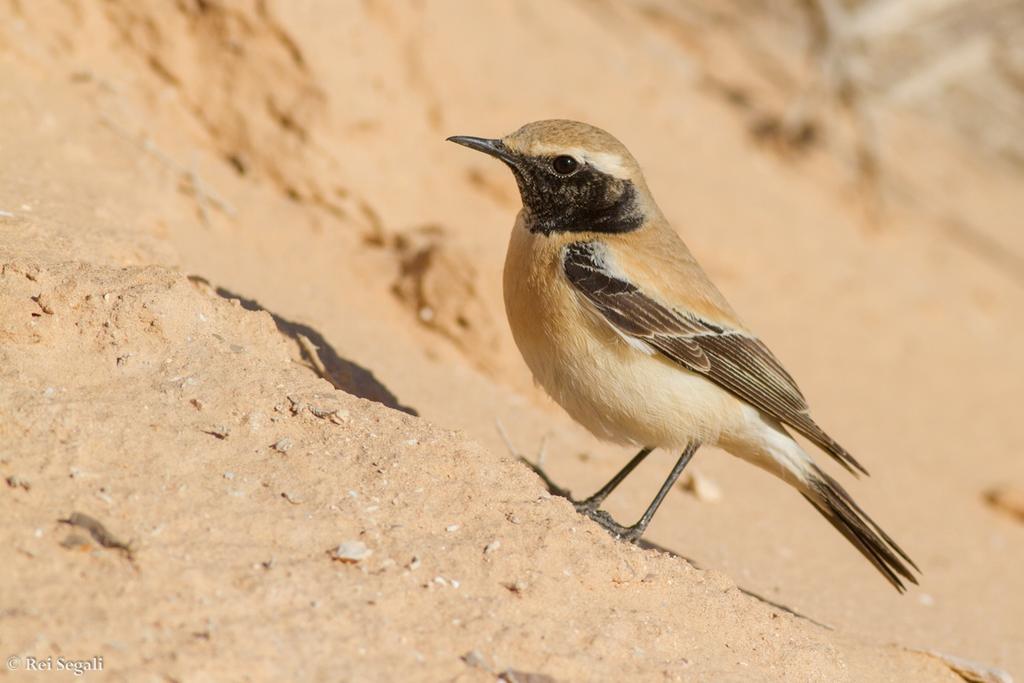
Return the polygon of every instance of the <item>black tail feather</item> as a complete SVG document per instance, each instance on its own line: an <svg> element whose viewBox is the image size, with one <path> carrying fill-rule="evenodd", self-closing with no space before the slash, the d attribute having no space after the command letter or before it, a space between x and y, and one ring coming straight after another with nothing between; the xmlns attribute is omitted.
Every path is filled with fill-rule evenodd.
<svg viewBox="0 0 1024 683"><path fill-rule="evenodd" d="M808 482L809 490L804 495L835 528L841 533L871 562L896 589L902 593L905 589L902 578L914 584L919 583L910 568L920 573L920 569L909 557L852 499L839 483L818 468L814 466Z"/></svg>

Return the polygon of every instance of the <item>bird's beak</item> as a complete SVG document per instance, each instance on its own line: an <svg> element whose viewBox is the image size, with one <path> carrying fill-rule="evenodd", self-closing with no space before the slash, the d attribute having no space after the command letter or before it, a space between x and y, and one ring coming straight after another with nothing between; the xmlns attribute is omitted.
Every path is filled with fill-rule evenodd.
<svg viewBox="0 0 1024 683"><path fill-rule="evenodd" d="M491 139L468 136L453 136L447 138L447 140L470 148L484 153L497 158L514 167L519 163L517 159L500 139Z"/></svg>

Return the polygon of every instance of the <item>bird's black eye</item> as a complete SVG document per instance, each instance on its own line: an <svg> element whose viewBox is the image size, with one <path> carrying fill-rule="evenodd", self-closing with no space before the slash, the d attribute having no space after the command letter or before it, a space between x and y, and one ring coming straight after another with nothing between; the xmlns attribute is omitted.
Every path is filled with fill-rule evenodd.
<svg viewBox="0 0 1024 683"><path fill-rule="evenodd" d="M552 165L555 172L561 175L570 175L576 171L579 165L577 161L574 157L567 155L561 155L554 158Z"/></svg>

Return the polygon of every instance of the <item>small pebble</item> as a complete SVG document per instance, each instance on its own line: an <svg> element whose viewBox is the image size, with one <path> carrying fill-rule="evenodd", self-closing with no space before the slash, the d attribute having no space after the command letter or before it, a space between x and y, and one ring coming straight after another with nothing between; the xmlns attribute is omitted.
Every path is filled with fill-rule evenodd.
<svg viewBox="0 0 1024 683"><path fill-rule="evenodd" d="M695 471L690 473L686 479L680 483L681 488L691 493L701 502L715 503L720 501L722 497L721 489L711 480L699 472Z"/></svg>
<svg viewBox="0 0 1024 683"><path fill-rule="evenodd" d="M273 444L272 448L277 451L283 454L288 452L291 448L293 444L293 440L287 437L283 437L274 444Z"/></svg>
<svg viewBox="0 0 1024 683"><path fill-rule="evenodd" d="M421 566L421 561L419 557L415 556L411 558L411 559L407 566L410 571L414 571Z"/></svg>
<svg viewBox="0 0 1024 683"><path fill-rule="evenodd" d="M245 417L245 423L249 430L255 432L261 430L263 426L265 418L264 414L259 410L248 413Z"/></svg>
<svg viewBox="0 0 1024 683"><path fill-rule="evenodd" d="M500 540L495 539L486 545L483 550L484 554L489 554L497 550L502 546Z"/></svg>
<svg viewBox="0 0 1024 683"><path fill-rule="evenodd" d="M12 488L21 488L28 492L31 488L31 483L26 479L17 475L11 475L6 478L6 483Z"/></svg>
<svg viewBox="0 0 1024 683"><path fill-rule="evenodd" d="M52 315L54 311L46 294L42 293L32 298L37 304L44 314Z"/></svg>
<svg viewBox="0 0 1024 683"><path fill-rule="evenodd" d="M446 527L446 531L450 533L458 531L460 529L460 525L458 524L453 524Z"/></svg>
<svg viewBox="0 0 1024 683"><path fill-rule="evenodd" d="M366 559L374 552L363 543L364 542L353 540L343 542L336 548L329 552L332 558L347 563L356 563Z"/></svg>
<svg viewBox="0 0 1024 683"><path fill-rule="evenodd" d="M222 474L223 478L229 480L233 480L236 476L234 472L230 471L227 471Z"/></svg>
<svg viewBox="0 0 1024 683"><path fill-rule="evenodd" d="M1024 522L1024 487L1009 485L1004 485L990 489L984 495L986 502L995 509L1020 521Z"/></svg>
<svg viewBox="0 0 1024 683"><path fill-rule="evenodd" d="M486 662L484 655L477 650L471 650L460 657L464 663L471 667L486 670L490 669Z"/></svg>

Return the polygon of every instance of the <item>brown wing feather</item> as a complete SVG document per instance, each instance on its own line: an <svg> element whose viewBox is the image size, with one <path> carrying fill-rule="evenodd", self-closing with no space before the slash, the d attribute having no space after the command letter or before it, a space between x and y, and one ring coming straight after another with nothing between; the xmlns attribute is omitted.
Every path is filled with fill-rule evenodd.
<svg viewBox="0 0 1024 683"><path fill-rule="evenodd" d="M665 356L692 371L701 373L717 384L761 411L789 425L832 456L849 471L868 473L851 455L823 431L810 417L807 403L793 379L762 342L748 334L717 325L691 314L681 312L664 305L647 295L635 285L614 273L608 266L604 248L598 242L576 242L564 247L563 268L569 281L618 332L643 341Z"/></svg>

